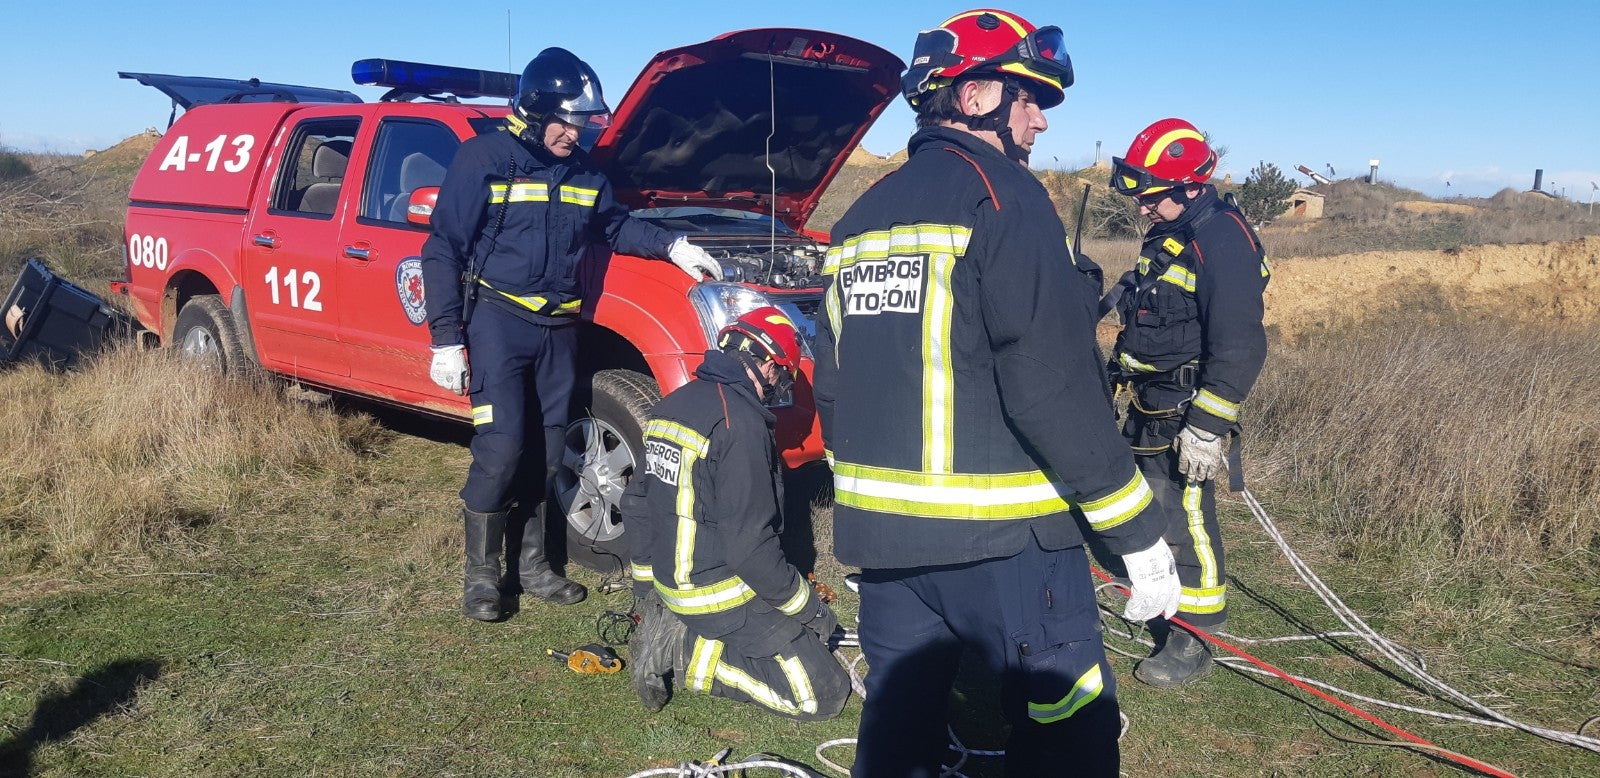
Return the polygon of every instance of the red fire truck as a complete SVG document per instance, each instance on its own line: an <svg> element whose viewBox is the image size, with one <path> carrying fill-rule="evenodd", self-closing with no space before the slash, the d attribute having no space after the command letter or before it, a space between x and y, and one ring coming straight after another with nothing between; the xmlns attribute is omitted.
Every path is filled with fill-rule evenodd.
<svg viewBox="0 0 1600 778"><path fill-rule="evenodd" d="M250 81L122 73L168 94L185 112L159 141L132 185L125 233L128 280L112 287L126 296L141 323L164 342L226 368L257 367L306 385L360 396L439 416L470 419L468 401L431 383L419 256L439 182L462 140L499 129L516 86L514 74L365 59L352 67L356 82L390 88L380 101L368 104L350 92ZM839 35L799 29L758 29L656 54L617 106L609 126L585 132L584 143L636 215L688 236L722 262L725 281L693 283L672 264L598 252L586 262L579 384L556 498L568 521L570 554L578 561L608 569L627 559L618 501L639 460L642 418L660 395L686 383L718 329L748 309L776 304L812 335L819 302L824 236L804 231L821 193L872 122L897 95L902 61L879 47ZM808 381L802 380L777 412L780 448L791 467L822 455Z"/></svg>

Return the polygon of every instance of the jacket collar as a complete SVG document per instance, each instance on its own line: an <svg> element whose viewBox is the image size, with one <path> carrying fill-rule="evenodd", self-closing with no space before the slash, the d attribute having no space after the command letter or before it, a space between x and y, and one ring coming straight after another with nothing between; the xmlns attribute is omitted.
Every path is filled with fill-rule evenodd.
<svg viewBox="0 0 1600 778"><path fill-rule="evenodd" d="M754 407L759 410L769 423L775 422L776 416L762 404L749 376L741 363L717 349L706 351L704 360L695 372L696 378L709 382L725 385L734 393L742 396Z"/></svg>
<svg viewBox="0 0 1600 778"><path fill-rule="evenodd" d="M951 127L937 126L928 128L918 129L908 142L908 153L913 155L925 149L954 146L970 156L988 158L993 162L1005 162L1013 164L1019 164L1004 155L997 149L968 132Z"/></svg>

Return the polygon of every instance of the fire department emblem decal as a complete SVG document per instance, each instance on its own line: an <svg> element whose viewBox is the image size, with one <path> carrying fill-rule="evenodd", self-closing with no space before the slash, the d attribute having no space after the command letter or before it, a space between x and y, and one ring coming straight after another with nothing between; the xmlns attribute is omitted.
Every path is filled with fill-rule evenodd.
<svg viewBox="0 0 1600 778"><path fill-rule="evenodd" d="M399 263L396 274L396 284L399 301L408 320L414 325L422 325L427 318L424 303L424 284L420 258L410 257Z"/></svg>

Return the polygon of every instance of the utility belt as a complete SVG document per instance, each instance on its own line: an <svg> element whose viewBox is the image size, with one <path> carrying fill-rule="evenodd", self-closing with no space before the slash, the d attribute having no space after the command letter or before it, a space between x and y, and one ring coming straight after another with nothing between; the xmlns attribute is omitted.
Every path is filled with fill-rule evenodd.
<svg viewBox="0 0 1600 778"><path fill-rule="evenodd" d="M1115 386L1131 385L1136 390L1154 384L1164 384L1169 387L1180 390L1195 390L1198 386L1199 364L1198 360L1193 360L1170 370L1161 371L1149 369L1147 364L1125 354L1118 354L1116 360L1109 366Z"/></svg>
<svg viewBox="0 0 1600 778"><path fill-rule="evenodd" d="M478 283L494 292L501 299L540 315L554 317L575 315L580 312L583 302L581 298L561 301L542 295L515 295L495 288L480 277Z"/></svg>

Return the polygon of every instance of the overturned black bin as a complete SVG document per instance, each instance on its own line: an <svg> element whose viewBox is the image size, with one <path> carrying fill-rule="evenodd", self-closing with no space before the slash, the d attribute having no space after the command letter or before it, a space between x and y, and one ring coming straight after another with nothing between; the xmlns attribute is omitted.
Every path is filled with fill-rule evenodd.
<svg viewBox="0 0 1600 778"><path fill-rule="evenodd" d="M97 352L109 342L131 337L137 328L136 322L128 315L106 304L101 298L57 276L36 259L28 259L0 310L4 325L0 327L0 361L36 360L52 368L65 370L75 368L83 357Z"/></svg>

